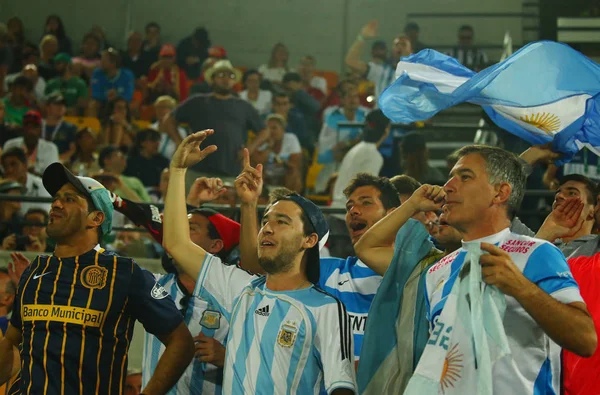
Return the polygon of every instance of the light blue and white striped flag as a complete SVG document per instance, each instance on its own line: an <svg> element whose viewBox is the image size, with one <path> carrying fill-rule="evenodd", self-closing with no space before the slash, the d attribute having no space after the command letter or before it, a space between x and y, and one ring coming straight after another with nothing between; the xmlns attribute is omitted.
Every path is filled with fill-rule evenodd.
<svg viewBox="0 0 600 395"><path fill-rule="evenodd" d="M398 64L396 72L397 79L383 92L379 99L380 108L393 122L406 123L428 119L440 111L463 102L468 102L480 105L497 125L533 144L544 144L552 141L554 151L566 154L560 163L567 161L584 146L600 156L600 66L579 52L564 44L548 41L541 41L527 45L503 61L476 74L460 64L456 59L429 49L402 59Z"/></svg>

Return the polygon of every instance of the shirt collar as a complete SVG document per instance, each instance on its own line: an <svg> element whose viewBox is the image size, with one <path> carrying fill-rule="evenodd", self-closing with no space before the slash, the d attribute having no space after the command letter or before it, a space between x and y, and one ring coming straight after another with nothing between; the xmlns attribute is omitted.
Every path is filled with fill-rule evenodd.
<svg viewBox="0 0 600 395"><path fill-rule="evenodd" d="M487 243L494 244L498 243L507 237L511 233L508 227L503 230L495 234L483 237L475 240L467 241L462 241L462 250L467 250L468 245L479 244L483 242Z"/></svg>

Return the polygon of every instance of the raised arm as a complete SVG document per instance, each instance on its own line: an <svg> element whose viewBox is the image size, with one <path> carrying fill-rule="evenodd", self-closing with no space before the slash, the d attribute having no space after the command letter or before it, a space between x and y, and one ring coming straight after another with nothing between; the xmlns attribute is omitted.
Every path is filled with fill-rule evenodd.
<svg viewBox="0 0 600 395"><path fill-rule="evenodd" d="M394 254L394 247L395 237L400 228L413 216L419 212L424 211L431 211L439 209L443 204L445 200L445 194L442 187L427 185L421 185L406 202L371 227L359 240L354 247L357 256L368 266L374 271L380 275L384 275L389 266Z"/></svg>
<svg viewBox="0 0 600 395"><path fill-rule="evenodd" d="M241 204L241 229L240 242L241 266L246 270L256 274L263 274L264 271L258 262L257 242L258 228L258 223L257 210L258 200L262 192L263 184L262 172L263 168L260 163L255 169L250 164L249 153L248 149L243 149L243 169L240 175L236 178L235 183L236 192Z"/></svg>
<svg viewBox="0 0 600 395"><path fill-rule="evenodd" d="M562 238L569 237L576 234L583 226L584 220L581 216L584 207L584 203L578 197L567 198L556 206L547 217L535 236L535 237L546 240L552 243L558 238Z"/></svg>
<svg viewBox="0 0 600 395"><path fill-rule="evenodd" d="M345 62L347 66L358 71L363 75L367 73L368 69L368 64L361 59L363 48L364 50L364 42L365 38L371 38L377 36L378 22L376 21L372 21L363 27L359 35L348 51L345 58Z"/></svg>
<svg viewBox="0 0 600 395"><path fill-rule="evenodd" d="M187 168L199 162L207 156L218 149L214 144L201 150L200 145L206 137L212 134L214 130L205 130L186 137L176 151L172 159L170 169L170 179L165 201L163 246L178 263L184 272L193 278L197 279L207 252L192 242L190 236L187 215L185 188L185 176Z"/></svg>

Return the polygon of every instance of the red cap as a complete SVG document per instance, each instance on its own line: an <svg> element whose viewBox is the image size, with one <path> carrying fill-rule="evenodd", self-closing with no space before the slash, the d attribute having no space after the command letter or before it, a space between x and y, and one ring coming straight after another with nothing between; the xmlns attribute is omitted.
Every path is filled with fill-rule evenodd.
<svg viewBox="0 0 600 395"><path fill-rule="evenodd" d="M161 48L158 56L173 57L176 55L176 48L171 44L163 44Z"/></svg>
<svg viewBox="0 0 600 395"><path fill-rule="evenodd" d="M213 57L215 58L222 59L227 58L227 53L225 49L221 46L214 46L210 48L209 47L208 55L209 53L209 57Z"/></svg>
<svg viewBox="0 0 600 395"><path fill-rule="evenodd" d="M213 225L216 229L224 245L223 249L226 254L230 252L233 248L239 244L241 228L239 223L209 208L201 208L190 211L190 213L197 213L206 217Z"/></svg>
<svg viewBox="0 0 600 395"><path fill-rule="evenodd" d="M38 111L30 110L25 113L23 117L23 125L28 124L34 124L38 126L42 125L42 119L41 115Z"/></svg>

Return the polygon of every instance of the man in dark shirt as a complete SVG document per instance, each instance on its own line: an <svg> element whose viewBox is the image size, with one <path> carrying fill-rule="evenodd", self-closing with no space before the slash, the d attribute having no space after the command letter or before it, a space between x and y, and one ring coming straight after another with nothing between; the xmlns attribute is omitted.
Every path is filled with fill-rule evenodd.
<svg viewBox="0 0 600 395"><path fill-rule="evenodd" d="M143 38L140 32L131 32L128 38L127 45L127 49L124 53L122 63L124 68L131 70L135 76L136 80L147 75L152 64L152 56L142 50L143 44Z"/></svg>
<svg viewBox="0 0 600 395"><path fill-rule="evenodd" d="M53 142L57 147L62 160L68 160L75 152L75 143L77 130L77 126L64 120L64 116L66 113L66 102L63 96L58 91L47 98L47 115L42 124L42 136L45 140Z"/></svg>
<svg viewBox="0 0 600 395"><path fill-rule="evenodd" d="M160 177L163 170L169 167L169 160L167 159L158 152L160 140L160 133L153 129L145 129L138 132L136 136L136 146L134 151L129 156L127 160L127 166L124 172L125 175L136 177L147 187L158 187L160 182Z"/></svg>
<svg viewBox="0 0 600 395"><path fill-rule="evenodd" d="M206 144L216 144L219 150L192 168L190 177L186 180L188 185L192 185L188 182L198 177L199 173L207 176L236 177L241 170L239 158L246 143L249 129L258 134L264 129L264 122L252 105L232 94L233 86L241 79L241 73L233 67L229 60L220 60L205 72L205 79L213 83L213 93L195 95L179 105L165 120L160 122L160 127L170 135L176 134L177 123L187 123L192 131L208 129L214 129L215 133L206 139Z"/></svg>
<svg viewBox="0 0 600 395"><path fill-rule="evenodd" d="M201 76L201 67L204 61L208 56L208 51L210 44L208 33L205 28L199 27L195 29L193 34L183 39L177 46L177 63L181 69L185 71L186 75L190 80L194 80Z"/></svg>

